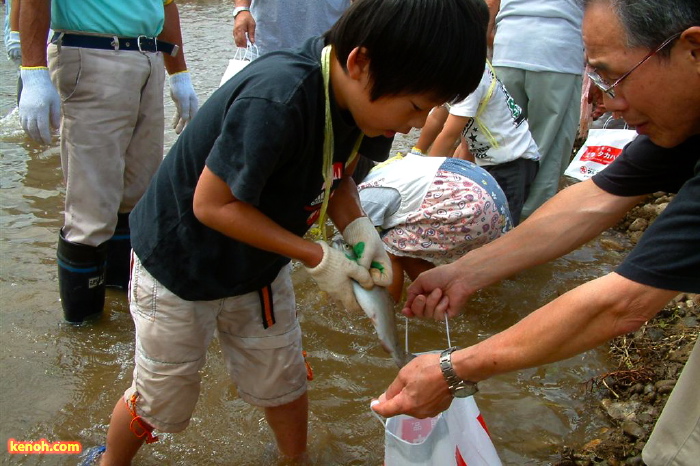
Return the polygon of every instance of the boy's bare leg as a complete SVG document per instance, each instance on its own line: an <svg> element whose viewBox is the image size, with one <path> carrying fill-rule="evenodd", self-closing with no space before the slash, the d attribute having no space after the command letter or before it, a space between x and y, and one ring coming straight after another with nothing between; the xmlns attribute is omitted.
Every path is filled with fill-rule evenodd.
<svg viewBox="0 0 700 466"><path fill-rule="evenodd" d="M265 407L265 413L266 419L268 424L272 429L276 439L279 451L286 457L292 459L304 459L306 451L307 445L308 409L308 397L306 392L301 397L289 403L275 407Z"/></svg>
<svg viewBox="0 0 700 466"><path fill-rule="evenodd" d="M130 425L132 420L132 416L122 398L121 397L114 407L108 430L106 450L102 456L100 466L113 466L130 465L133 458L136 454L144 441L145 437L138 438L131 430Z"/></svg>
<svg viewBox="0 0 700 466"><path fill-rule="evenodd" d="M404 279L404 270L399 257L396 256L390 253L388 253L391 263L393 275L393 280L391 284L386 288L389 292L395 303L400 302L403 293Z"/></svg>
<svg viewBox="0 0 700 466"><path fill-rule="evenodd" d="M402 298L404 282L404 271L411 280L415 280L418 275L424 271L434 268L433 264L425 260L403 256L397 256L389 253L392 266L393 277L393 281L387 288L395 303L399 303Z"/></svg>
<svg viewBox="0 0 700 466"><path fill-rule="evenodd" d="M435 267L435 265L425 260L416 258L406 257L402 257L404 256L398 258L403 268L411 280L415 280L419 274L423 272L431 269Z"/></svg>

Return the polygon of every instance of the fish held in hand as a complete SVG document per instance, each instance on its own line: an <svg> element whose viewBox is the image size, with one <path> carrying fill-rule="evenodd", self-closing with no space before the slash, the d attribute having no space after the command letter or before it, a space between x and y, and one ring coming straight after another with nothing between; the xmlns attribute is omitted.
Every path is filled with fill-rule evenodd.
<svg viewBox="0 0 700 466"><path fill-rule="evenodd" d="M367 290L357 283L353 281L353 291L358 304L370 319L373 325L382 346L392 357L400 369L416 356L407 352L398 342L394 306L394 301L385 287L377 286ZM354 250L341 236L337 235L331 240L331 246L344 252L348 258L356 261L357 257Z"/></svg>

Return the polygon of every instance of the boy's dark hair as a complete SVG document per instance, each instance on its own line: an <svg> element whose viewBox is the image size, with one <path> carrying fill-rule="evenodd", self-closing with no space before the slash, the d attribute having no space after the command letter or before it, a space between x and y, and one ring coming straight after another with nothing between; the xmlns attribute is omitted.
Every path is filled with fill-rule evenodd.
<svg viewBox="0 0 700 466"><path fill-rule="evenodd" d="M489 12L484 0L356 0L326 34L326 42L333 45L338 60L344 68L349 54L356 47L366 48L370 63L369 68L371 87L370 98L375 100L382 96L425 93L444 101L461 101L476 89L484 72L486 56L486 34Z"/></svg>

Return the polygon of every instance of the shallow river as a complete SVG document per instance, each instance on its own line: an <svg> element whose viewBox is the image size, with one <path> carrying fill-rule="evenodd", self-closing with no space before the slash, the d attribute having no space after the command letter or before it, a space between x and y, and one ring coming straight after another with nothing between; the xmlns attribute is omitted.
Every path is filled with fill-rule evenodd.
<svg viewBox="0 0 700 466"><path fill-rule="evenodd" d="M14 112L15 74L3 51L0 60L0 116L7 115L0 125L0 330L0 440L80 441L84 447L103 443L113 403L130 383L133 353L133 327L124 292L108 291L105 314L99 322L80 328L63 326L57 288L55 246L62 219L64 189L57 146L39 146L24 135ZM379 345L369 321L363 315L350 315L328 302L302 270L294 272L304 343L316 377L310 384L310 452L314 465L380 465L383 460L383 428L369 410L369 400L383 392L398 371ZM484 381L476 399L504 464L546 464L556 461L561 446L579 444L606 425L595 407L595 395L585 391L584 382L609 368L603 348L560 363ZM274 464L272 439L260 412L240 401L226 377L217 342L213 343L204 372L202 394L190 427L182 434L161 436L161 442L142 448L136 464L258 465ZM479 292L470 302L470 312L455 319L450 328L453 345L468 346L505 328L540 305L580 283L608 272L621 258L593 242L574 253ZM220 0L179 1L186 55L201 103L215 89L233 53L231 2ZM412 351L440 349L448 346L442 323L413 321L408 324ZM75 456L2 454L0 458L6 464L76 464ZM415 139L415 133L397 139L395 150L407 149ZM166 121L172 119L173 107L166 85ZM166 133L166 151L176 137L169 127Z"/></svg>

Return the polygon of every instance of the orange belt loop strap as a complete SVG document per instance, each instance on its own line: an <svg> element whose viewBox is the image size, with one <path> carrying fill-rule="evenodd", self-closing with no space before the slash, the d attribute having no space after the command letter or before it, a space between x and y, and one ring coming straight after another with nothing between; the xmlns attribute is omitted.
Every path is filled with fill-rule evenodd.
<svg viewBox="0 0 700 466"><path fill-rule="evenodd" d="M307 360L307 352L303 350L302 351L302 355L303 355L307 373L307 379L308 381L312 381L314 377L313 372L311 366Z"/></svg>
<svg viewBox="0 0 700 466"><path fill-rule="evenodd" d="M274 303L272 295L272 289L270 285L268 285L257 291L259 295L262 317L263 328L267 329L276 323L274 311Z"/></svg>
<svg viewBox="0 0 700 466"><path fill-rule="evenodd" d="M129 427L131 431L137 438L141 438L145 437L145 442L148 444L156 442L159 440L157 436L152 433L153 427L146 423L141 417L137 415L135 410L138 394L134 392L129 401L125 401L126 406L132 416L132 420ZM140 427L141 431L137 431L137 426Z"/></svg>

